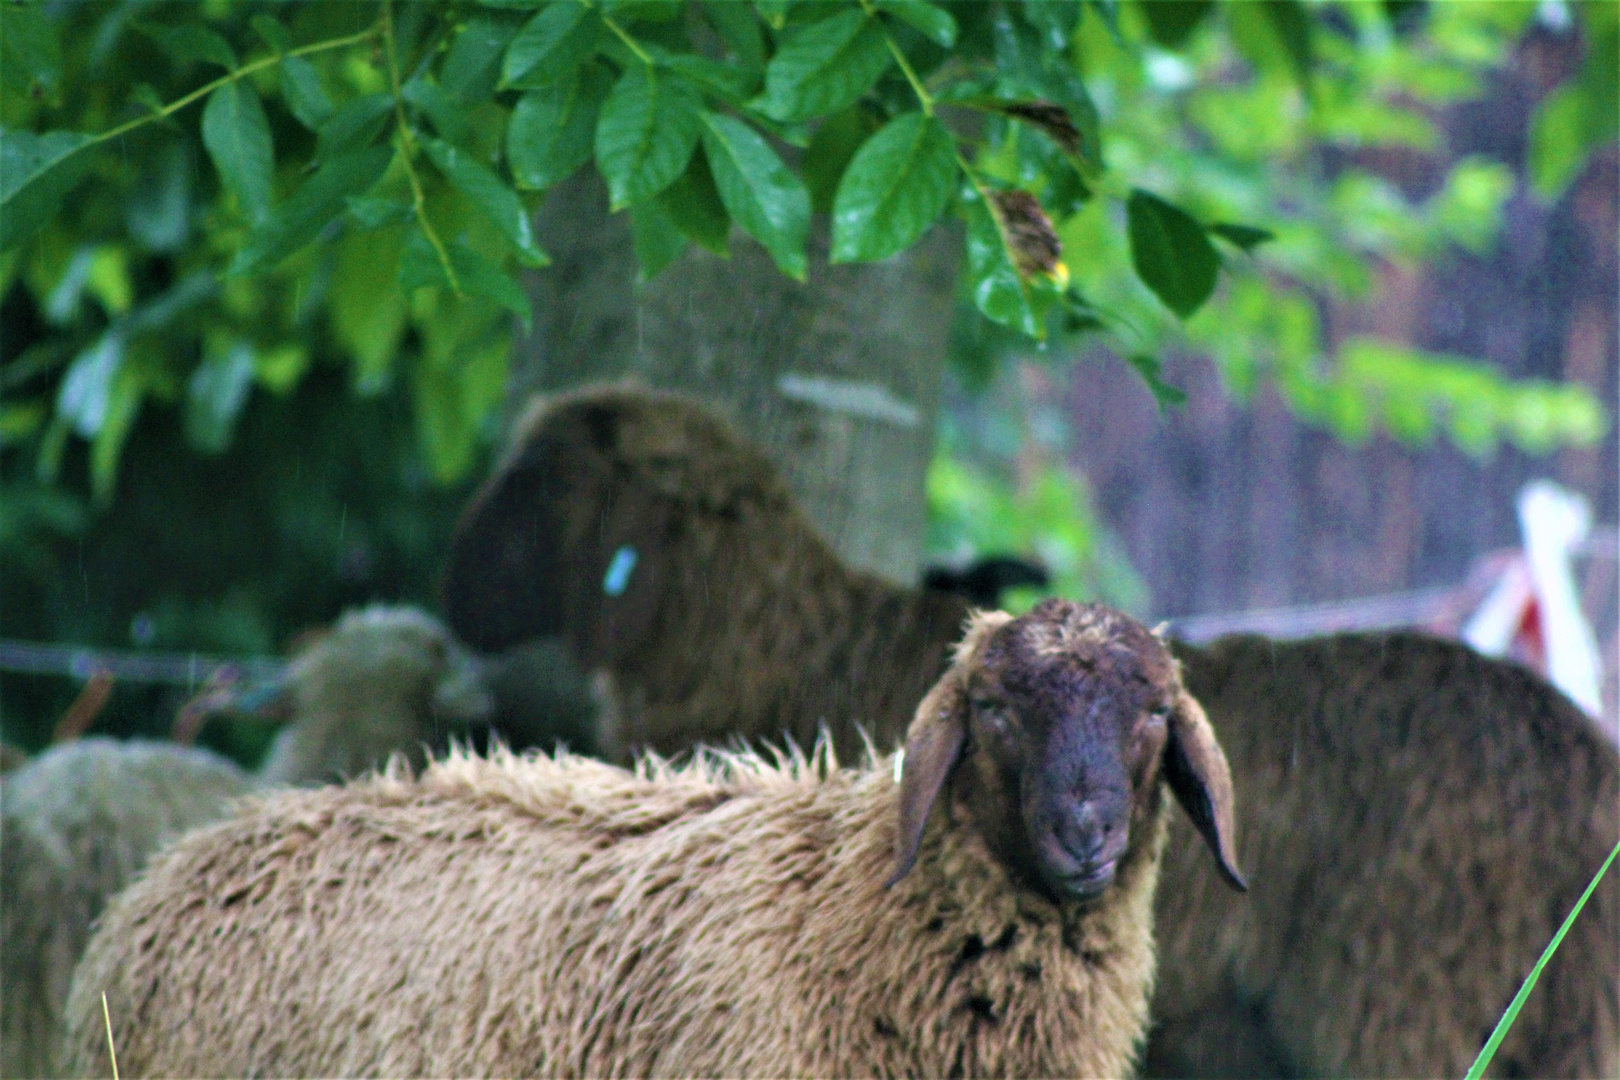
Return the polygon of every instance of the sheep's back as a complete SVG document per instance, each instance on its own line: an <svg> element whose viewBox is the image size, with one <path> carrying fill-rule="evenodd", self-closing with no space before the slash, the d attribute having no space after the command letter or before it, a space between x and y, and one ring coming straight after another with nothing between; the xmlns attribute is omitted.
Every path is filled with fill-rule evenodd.
<svg viewBox="0 0 1620 1080"><path fill-rule="evenodd" d="M883 885L892 865L894 780L886 769L821 776L819 767L774 768L735 757L724 778L701 766L641 778L583 759L521 759L498 753L489 761L458 756L432 767L419 785L391 775L337 788L269 796L229 822L186 838L111 906L74 982L69 1045L80 1073L107 1072L99 993L107 991L121 1071L133 1075L760 1075L915 1074L1109 1075L1124 1072L1145 1019L1152 960L1149 910L1159 845L1152 835L1122 873L1117 902L1073 918L1007 881L993 859L957 844L955 829L932 830L913 874L891 890Z"/></svg>
<svg viewBox="0 0 1620 1080"><path fill-rule="evenodd" d="M1288 644L1237 636L1205 648L1179 647L1188 687L1205 707L1232 764L1239 819L1239 862L1251 876L1251 894L1234 898L1216 881L1191 827L1175 821L1164 873L1190 887L1161 891L1157 905L1162 961L1156 1016L1190 1025L1200 1009L1218 1016L1233 1001L1266 1036L1235 1069L1251 1074L1280 1057L1305 1074L1461 1075L1536 959L1620 834L1620 769L1614 749L1572 704L1534 675L1514 665L1488 660L1464 646L1412 633L1343 635ZM1581 916L1497 1057L1504 1074L1614 1076L1620 1000L1613 943L1620 931L1620 879L1610 878Z"/></svg>
<svg viewBox="0 0 1620 1080"><path fill-rule="evenodd" d="M229 822L187 837L111 906L74 983L70 1044L81 1072L107 1067L99 994L108 991L120 1067L127 1074L208 1075L690 1074L725 1026L780 1023L780 1008L754 1007L764 972L782 961L783 926L794 917L793 897L825 870L816 824L835 812L824 785L805 783L802 800L774 798L768 815L744 784L640 781L596 763L540 759L519 768L462 758L435 766L419 785L392 775L340 788L270 796ZM712 954L739 957L735 971L705 967ZM690 953L715 935L727 939L729 951ZM681 1031L686 1047L636 1036Z"/></svg>
<svg viewBox="0 0 1620 1080"><path fill-rule="evenodd" d="M793 508L750 501L725 517L686 512L675 516L673 547L683 555L665 571L670 577L652 632L612 664L610 704L603 720L603 750L622 762L638 747L671 755L697 744L791 739L810 747L824 727L846 758L860 754L865 732L885 751L901 743L916 704L945 670L949 647L960 635L968 609L955 595L897 587L871 574L849 571Z"/></svg>

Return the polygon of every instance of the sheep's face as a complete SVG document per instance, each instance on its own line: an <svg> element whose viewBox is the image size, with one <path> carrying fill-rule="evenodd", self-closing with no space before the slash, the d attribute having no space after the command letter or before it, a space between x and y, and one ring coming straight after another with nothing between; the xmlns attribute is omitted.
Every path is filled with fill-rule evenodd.
<svg viewBox="0 0 1620 1080"><path fill-rule="evenodd" d="M1060 897L1095 897L1111 885L1133 838L1158 807L1160 766L1178 683L1174 663L1164 645L1138 623L1107 608L1044 604L1038 614L1008 623L985 646L982 664L969 671L967 685L968 727L964 757L952 785L991 848L1008 867Z"/></svg>
<svg viewBox="0 0 1620 1080"><path fill-rule="evenodd" d="M607 666L633 649L651 631L662 599L663 581L680 548L679 531L686 518L734 518L748 504L788 505L792 496L767 458L697 404L632 386L601 386L535 402L517 428L517 440L506 460L469 505L458 525L442 586L444 608L453 630L474 648L494 652L534 638L564 635L583 669Z"/></svg>
<svg viewBox="0 0 1620 1080"><path fill-rule="evenodd" d="M435 619L412 607L376 605L346 614L334 629L294 662L289 678L305 711L364 711L384 702L397 702L424 721L432 719L466 723L484 719L492 705L477 661L464 650Z"/></svg>
<svg viewBox="0 0 1620 1080"><path fill-rule="evenodd" d="M909 868L932 800L948 780L951 801L1008 870L1057 899L1090 900L1106 892L1160 807L1162 780L1167 782L1206 837L1230 881L1241 887L1231 853L1231 787L1224 758L1200 707L1182 688L1175 661L1161 639L1130 618L1109 608L1050 599L1016 620L1001 613L975 616L951 669L923 701L908 737L901 796L899 874Z"/></svg>

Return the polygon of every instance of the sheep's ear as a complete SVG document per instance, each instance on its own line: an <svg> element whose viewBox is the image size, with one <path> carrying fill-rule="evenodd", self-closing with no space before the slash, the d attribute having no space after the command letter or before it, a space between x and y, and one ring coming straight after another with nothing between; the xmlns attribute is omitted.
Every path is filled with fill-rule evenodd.
<svg viewBox="0 0 1620 1080"><path fill-rule="evenodd" d="M610 484L601 501L601 514L586 526L595 534L585 537L579 569L570 573L566 586L566 630L577 662L587 671L615 664L647 635L659 610L668 568L673 505L671 500L627 479Z"/></svg>
<svg viewBox="0 0 1620 1080"><path fill-rule="evenodd" d="M563 565L561 508L575 486L575 477L586 463L572 460L555 440L535 439L490 477L468 505L457 524L440 590L446 621L459 639L483 651L497 651L527 639L560 635L564 629L559 580L569 568Z"/></svg>
<svg viewBox="0 0 1620 1080"><path fill-rule="evenodd" d="M979 662L986 643L993 632L1012 618L1003 612L977 613L970 618L965 636L957 648L952 665L920 703L909 728L904 753L899 797L895 871L886 884L890 887L906 876L915 863L927 818L966 741L968 717L966 686L969 671Z"/></svg>
<svg viewBox="0 0 1620 1080"><path fill-rule="evenodd" d="M1234 796L1229 768L1224 754L1201 706L1190 694L1182 690L1171 713L1164 771L1169 786L1210 848L1225 879L1238 891L1247 891L1246 881L1238 869L1235 855Z"/></svg>

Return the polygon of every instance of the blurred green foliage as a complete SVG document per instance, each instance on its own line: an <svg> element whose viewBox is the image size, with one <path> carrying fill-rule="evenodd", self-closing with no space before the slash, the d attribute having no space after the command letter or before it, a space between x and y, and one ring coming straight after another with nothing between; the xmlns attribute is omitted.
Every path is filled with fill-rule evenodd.
<svg viewBox="0 0 1620 1080"><path fill-rule="evenodd" d="M936 452L927 475L927 557L929 562L958 567L988 556L1012 554L1034 559L1051 575L1050 589L1015 588L1003 596L1006 609L1021 613L1043 594L1102 601L1134 613L1144 613L1150 599L1146 586L1134 572L1122 548L1094 509L1088 485L1066 462L1074 446L1070 424L1055 402L1064 398L1058 385L1067 369L1025 360L1004 364L992 384L970 394L957 378L948 378Z"/></svg>
<svg viewBox="0 0 1620 1080"><path fill-rule="evenodd" d="M5 0L0 6L0 469L6 507L0 518L0 633L82 641L261 651L363 597L427 600L453 512L495 441L515 328L534 315L518 274L547 260L528 214L552 184L594 167L631 221L644 277L656 273L690 242L724 253L734 224L762 243L785 274L803 277L810 216L829 214L835 259L870 261L907 247L945 213L965 221L964 320L953 337L966 382L986 382L1011 341L1102 334L1166 404L1180 395L1158 377L1163 350L1185 345L1212 353L1237 394L1271 382L1304 417L1348 436L1448 437L1480 453L1506 439L1535 450L1597 439L1608 419L1581 388L1509 382L1479 363L1368 341L1329 356L1316 315L1325 298L1366 295L1381 264L1490 248L1514 177L1500 162L1461 161L1437 194L1415 205L1354 158L1364 149L1437 146L1433 109L1475 93L1537 8L1531 3L1221 2L818 0L519 0L319 3ZM1614 129L1595 104L1613 98L1613 5L1578 5L1589 48L1583 71L1537 114L1532 172L1549 196ZM1026 471L1014 495L983 464L938 469L935 486L977 513L1040 519L984 542L1034 544L1088 518L1079 488ZM1107 593L1080 534L1050 541L1064 587ZM64 691L1 679L7 714L56 708Z"/></svg>

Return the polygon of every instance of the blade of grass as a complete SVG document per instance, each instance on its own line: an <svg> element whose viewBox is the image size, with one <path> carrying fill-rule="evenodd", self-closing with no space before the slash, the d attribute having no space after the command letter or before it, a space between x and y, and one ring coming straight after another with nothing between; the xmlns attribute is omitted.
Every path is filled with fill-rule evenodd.
<svg viewBox="0 0 1620 1080"><path fill-rule="evenodd" d="M1480 1080L1499 1046L1537 982L1544 967L1556 951L1565 935L1611 865L1620 854L1619 842L1601 866L1527 977L1463 1080Z"/></svg>
<svg viewBox="0 0 1620 1080"><path fill-rule="evenodd" d="M110 1055L112 1064L113 1080L119 1080L119 1075L115 1049L110 1021L110 1013L105 992L101 993L103 1008Z"/></svg>

